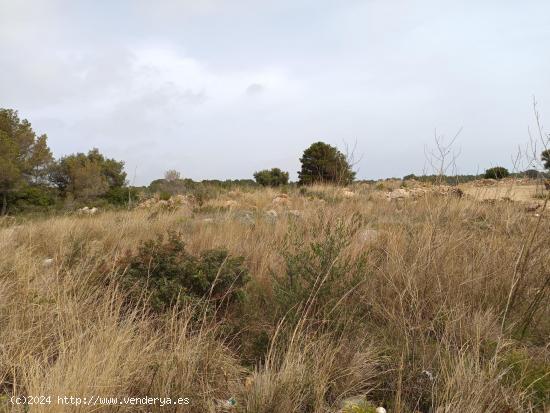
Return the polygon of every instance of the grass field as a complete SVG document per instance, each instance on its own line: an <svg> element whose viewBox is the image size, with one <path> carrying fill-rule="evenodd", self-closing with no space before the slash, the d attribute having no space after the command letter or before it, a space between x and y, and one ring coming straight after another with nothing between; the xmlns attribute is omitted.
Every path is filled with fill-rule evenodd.
<svg viewBox="0 0 550 413"><path fill-rule="evenodd" d="M550 407L550 221L544 205L536 214L526 212L524 204L512 202L486 203L471 197L435 196L389 201L369 187L354 187L348 193L333 187L316 187L290 190L285 197L273 189L218 192L199 202L189 200L177 208L139 208L129 211L104 212L93 216L68 215L4 223L0 231L0 396L5 412L205 412L230 411L256 413L337 412L349 397L366 397L365 405L345 411L368 412L379 405L394 413L546 412ZM190 397L190 405L172 406L43 405L15 406L8 401L14 395L79 396ZM193 274L185 290L172 294L182 273ZM203 252L227 250L219 262ZM247 275L217 287L245 267ZM185 267L191 263L200 277Z"/></svg>
<svg viewBox="0 0 550 413"><path fill-rule="evenodd" d="M518 185L513 182L504 182L490 186L484 187L475 186L475 184L465 184L460 186L466 195L478 200L493 199L500 199L507 198L514 201L520 202L531 203L536 202L537 198L541 205L545 194L544 186L540 183L534 183Z"/></svg>

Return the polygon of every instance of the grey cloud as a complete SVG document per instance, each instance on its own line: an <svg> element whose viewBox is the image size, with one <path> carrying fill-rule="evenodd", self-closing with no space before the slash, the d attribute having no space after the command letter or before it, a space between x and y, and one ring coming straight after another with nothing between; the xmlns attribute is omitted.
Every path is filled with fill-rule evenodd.
<svg viewBox="0 0 550 413"><path fill-rule="evenodd" d="M264 90L265 88L261 84L255 83L251 83L246 89L246 94L249 96L253 96L261 94Z"/></svg>

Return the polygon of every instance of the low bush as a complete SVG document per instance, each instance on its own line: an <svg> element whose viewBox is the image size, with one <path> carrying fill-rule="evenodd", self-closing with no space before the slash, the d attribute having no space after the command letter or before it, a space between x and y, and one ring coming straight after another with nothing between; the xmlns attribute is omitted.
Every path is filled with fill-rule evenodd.
<svg viewBox="0 0 550 413"><path fill-rule="evenodd" d="M244 257L231 257L226 250L220 249L207 250L196 256L187 252L183 241L177 233L171 231L166 238L162 236L156 239L143 242L135 254L127 254L122 263L125 269L123 279L123 284L130 292L132 298L139 299L144 292L152 309L156 311L161 311L189 298L205 298L229 304L238 300L242 297L244 287L249 278L247 270L243 264Z"/></svg>

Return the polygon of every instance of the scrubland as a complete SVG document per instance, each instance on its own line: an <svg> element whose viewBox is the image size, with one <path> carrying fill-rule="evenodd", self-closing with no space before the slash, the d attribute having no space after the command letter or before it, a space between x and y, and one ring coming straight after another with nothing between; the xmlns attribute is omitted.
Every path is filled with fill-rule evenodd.
<svg viewBox="0 0 550 413"><path fill-rule="evenodd" d="M62 412L206 412L229 411L255 413L338 412L349 397L364 397L364 405L342 411L369 412L379 405L394 413L546 412L550 407L550 218L544 206L531 213L520 202L483 202L473 197L429 194L418 199L387 199L371 186L355 186L344 193L336 187L291 188L284 197L276 189L221 191L170 209L137 208L129 211L105 211L93 216L70 214L4 223L0 231L0 395L3 411ZM9 403L11 395L37 395L190 397L188 406L78 406L49 405L15 406ZM222 254L200 255L213 250Z"/></svg>

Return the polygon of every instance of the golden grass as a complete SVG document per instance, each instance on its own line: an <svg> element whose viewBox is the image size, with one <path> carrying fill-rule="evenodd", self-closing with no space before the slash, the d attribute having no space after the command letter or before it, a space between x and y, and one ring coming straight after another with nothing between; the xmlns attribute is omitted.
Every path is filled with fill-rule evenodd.
<svg viewBox="0 0 550 413"><path fill-rule="evenodd" d="M220 401L236 397L235 411L252 413L285 412L335 412L344 398L363 394L391 412L493 412L548 411L548 373L535 375L526 365L550 366L550 309L548 297L550 266L550 222L544 213L537 218L514 203L486 204L475 200L443 197L389 202L376 198L368 187L355 187L356 197L344 198L339 188L315 187L301 193L291 189L288 204L273 204L275 190L221 193L200 207L155 215L145 210L103 212L95 217L68 215L6 225L0 229L0 383L4 411L26 411L25 407L9 405L11 395L36 395L189 397L192 405L176 407L144 406L26 406L33 412L165 412L220 412ZM247 287L247 297L239 310L215 315L206 312L201 304L154 316L144 303L129 308L118 282L123 270L119 265L121 255L170 230L180 231L192 253L219 246L244 257L252 278ZM283 252L290 229L298 227L304 249L324 238L309 229L315 226L332 229L338 221L348 227L359 214L362 226L334 262L362 263L362 281L342 297L332 297L337 304L328 312L330 320L317 319L306 304L295 308L298 318L280 312L272 281L287 276ZM253 351L255 336L266 333L269 342L262 356ZM520 368L509 363L511 351L525 355ZM321 298L311 291L310 304ZM276 217L266 215L267 210L276 210ZM226 208L228 199L237 202ZM321 285L325 274L318 274Z"/></svg>

